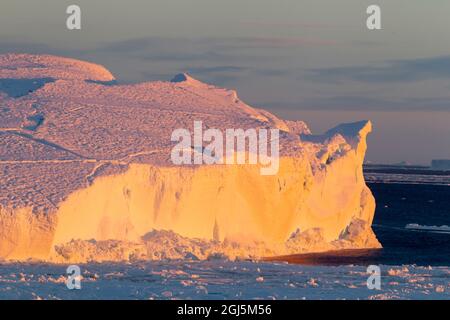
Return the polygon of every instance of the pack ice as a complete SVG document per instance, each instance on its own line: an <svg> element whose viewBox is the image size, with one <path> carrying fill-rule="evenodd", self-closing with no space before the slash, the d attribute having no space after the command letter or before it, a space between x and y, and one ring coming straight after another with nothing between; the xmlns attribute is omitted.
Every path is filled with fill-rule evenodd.
<svg viewBox="0 0 450 320"><path fill-rule="evenodd" d="M366 136L371 130L371 123L367 121L340 125L321 135L313 135L302 121L285 121L266 111L251 107L239 99L235 91L220 88L200 82L185 74L176 76L172 82L151 82L129 85L118 85L111 73L102 66L76 60L46 55L7 54L0 57L0 259L22 261L31 259L58 262L116 261L139 259L205 259L218 256L232 258L253 258L307 252L354 248L376 248L381 247L371 228L375 205L374 199L364 180L362 166L366 148ZM169 158L174 143L170 141L172 130L185 127L192 131L193 121L202 121L205 127L225 130L229 128L280 128L280 162L278 174L270 176L261 175L258 165L173 165Z"/></svg>

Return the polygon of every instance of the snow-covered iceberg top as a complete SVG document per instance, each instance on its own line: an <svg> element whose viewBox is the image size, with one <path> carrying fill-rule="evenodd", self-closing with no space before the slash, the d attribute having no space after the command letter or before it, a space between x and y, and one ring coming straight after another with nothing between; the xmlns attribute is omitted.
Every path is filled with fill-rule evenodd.
<svg viewBox="0 0 450 320"><path fill-rule="evenodd" d="M175 258L195 255L200 259L217 254L233 257L256 257L344 248L380 247L371 229L375 203L361 173L366 147L366 136L371 130L371 123L367 121L341 125L322 135L312 135L305 122L281 119L267 111L249 106L240 99L235 91L203 83L186 74L176 75L172 81L161 81L119 86L111 73L102 66L77 60L45 55L9 54L0 56L0 179L2 192L0 196L0 258L13 259L37 258L55 261L73 261ZM170 136L175 129L184 128L192 132L196 120L206 127L224 131L228 128L279 130L279 169L276 175L262 176L257 165L174 165L170 156L174 144Z"/></svg>

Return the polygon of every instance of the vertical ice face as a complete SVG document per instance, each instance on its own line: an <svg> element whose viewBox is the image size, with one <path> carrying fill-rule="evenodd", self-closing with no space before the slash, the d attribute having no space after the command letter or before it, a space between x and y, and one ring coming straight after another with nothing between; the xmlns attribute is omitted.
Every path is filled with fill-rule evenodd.
<svg viewBox="0 0 450 320"><path fill-rule="evenodd" d="M0 56L0 184L0 259L18 259L37 258L55 261L119 260L137 258L151 259L179 257L189 253L202 258L218 253L230 256L261 256L346 248L371 248L380 246L371 229L375 203L361 173L366 147L366 136L372 129L369 121L341 125L320 136L313 135L302 121L284 121L266 111L250 107L239 99L235 91L220 88L200 82L185 74L177 75L172 82L151 82L132 85L113 84L114 77L103 67L85 62L50 56L8 54ZM174 129L183 128L192 132L194 121L201 121L205 128L279 129L280 159L277 175L262 176L259 165L173 165L169 159L173 143L169 140Z"/></svg>

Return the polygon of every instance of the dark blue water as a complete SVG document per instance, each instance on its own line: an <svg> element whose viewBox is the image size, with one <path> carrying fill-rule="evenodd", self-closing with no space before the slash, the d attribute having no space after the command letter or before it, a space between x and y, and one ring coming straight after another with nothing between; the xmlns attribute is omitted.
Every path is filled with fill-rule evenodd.
<svg viewBox="0 0 450 320"><path fill-rule="evenodd" d="M413 264L421 266L450 266L450 232L440 232L405 229L406 224L418 224L424 226L450 226L450 186L415 184L394 184L377 183L368 185L375 197L377 206L372 228L384 248L375 250L348 250L319 253L303 254L276 258L270 260L280 260L307 265L345 265L350 264L363 265L378 264L392 265Z"/></svg>
<svg viewBox="0 0 450 320"><path fill-rule="evenodd" d="M443 233L428 231L417 231L404 228L408 224L417 224L425 226L440 226L445 225L450 226L450 186L410 184L368 184L375 197L377 205L373 228L384 248L374 258L374 262L389 264L445 265L450 267L450 233Z"/></svg>

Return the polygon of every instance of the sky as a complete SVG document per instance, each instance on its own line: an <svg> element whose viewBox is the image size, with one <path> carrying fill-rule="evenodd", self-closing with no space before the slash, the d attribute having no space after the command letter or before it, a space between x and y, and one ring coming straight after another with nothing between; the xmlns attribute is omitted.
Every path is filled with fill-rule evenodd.
<svg viewBox="0 0 450 320"><path fill-rule="evenodd" d="M201 81L237 90L239 97L250 105L266 109L283 118L305 120L314 133L320 133L340 123L369 119L374 123L366 160L379 163L395 163L406 161L415 164L427 164L433 159L450 158L450 0L424 0L244 0L47 0L0 0L0 53L12 52L45 53L71 57L102 64L114 74L120 83L132 83L157 80L168 80L180 72L187 72ZM66 25L66 7L72 4L80 5L82 30L67 30ZM366 25L366 8L372 4L380 5L382 30L367 30Z"/></svg>

